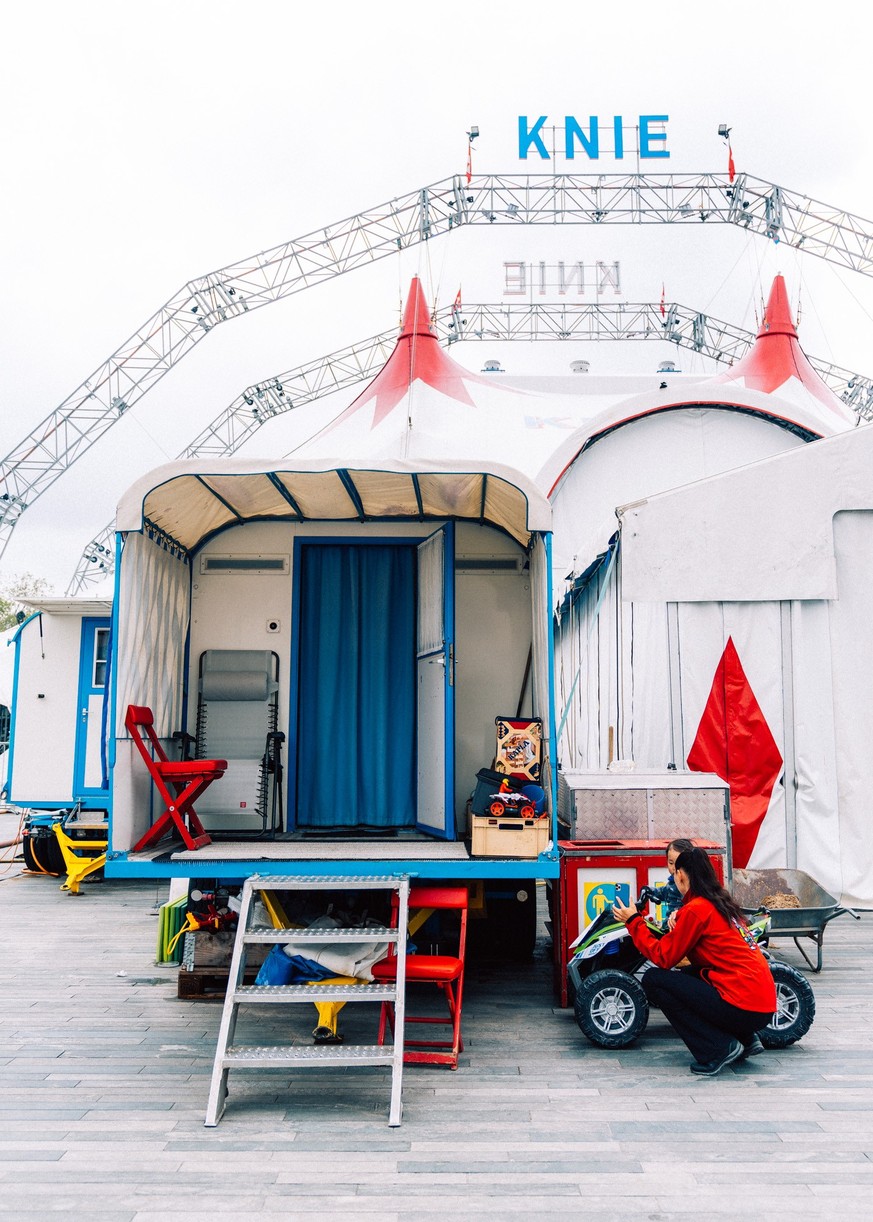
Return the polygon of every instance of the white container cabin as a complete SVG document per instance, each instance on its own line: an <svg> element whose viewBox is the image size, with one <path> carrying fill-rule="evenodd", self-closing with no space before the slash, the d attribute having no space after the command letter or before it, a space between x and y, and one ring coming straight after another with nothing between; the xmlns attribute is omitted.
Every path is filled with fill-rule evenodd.
<svg viewBox="0 0 873 1222"><path fill-rule="evenodd" d="M118 506L119 548L113 623L108 876L244 876L268 866L272 873L378 874L387 868L429 878L541 878L557 876L553 768L550 506L528 478L500 464L306 461L285 465L253 461L179 462L159 468L134 484ZM520 712L543 727L542 784L548 796L550 831L537 856L473 857L467 842L466 806L480 769L490 767L495 753L495 717ZM123 723L130 704L150 707L168 755L177 759L178 730L192 736L198 756L227 758L231 766L196 805L213 842L192 852L168 842L138 852L134 849L158 814L149 775ZM281 774L257 778L263 747L249 749L264 707L275 710L275 730L284 737Z"/></svg>
<svg viewBox="0 0 873 1222"><path fill-rule="evenodd" d="M46 598L25 603L31 609L10 642L14 653L10 743L7 783L9 803L35 811L82 810L106 815L109 798L109 784L106 729L111 601L106 599Z"/></svg>

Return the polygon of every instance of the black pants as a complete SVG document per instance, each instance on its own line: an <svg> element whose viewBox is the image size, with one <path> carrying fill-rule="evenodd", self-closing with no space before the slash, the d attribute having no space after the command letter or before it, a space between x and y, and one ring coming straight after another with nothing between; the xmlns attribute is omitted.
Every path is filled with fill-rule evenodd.
<svg viewBox="0 0 873 1222"><path fill-rule="evenodd" d="M698 1062L705 1063L722 1057L727 1053L732 1039L739 1039L744 1045L749 1043L755 1032L768 1024L772 1014L743 1010L723 1000L714 987L693 973L655 968L648 969L641 980L650 1004L660 1009Z"/></svg>

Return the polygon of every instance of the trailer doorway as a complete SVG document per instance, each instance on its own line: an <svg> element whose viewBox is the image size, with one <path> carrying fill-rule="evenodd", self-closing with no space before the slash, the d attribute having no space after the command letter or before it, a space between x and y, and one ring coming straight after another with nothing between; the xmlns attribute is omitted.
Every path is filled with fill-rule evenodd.
<svg viewBox="0 0 873 1222"><path fill-rule="evenodd" d="M384 541L300 541L295 562L296 709L292 707L291 726L297 728L292 769L294 828L300 832L329 832L339 829L393 830L414 826L416 807L415 736L415 658L416 546Z"/></svg>

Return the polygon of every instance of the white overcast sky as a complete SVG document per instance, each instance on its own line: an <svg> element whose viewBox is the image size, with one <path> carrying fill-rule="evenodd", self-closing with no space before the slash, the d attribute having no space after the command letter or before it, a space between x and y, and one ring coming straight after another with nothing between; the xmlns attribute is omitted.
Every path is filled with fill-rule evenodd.
<svg viewBox="0 0 873 1222"><path fill-rule="evenodd" d="M4 382L0 445L9 452L185 281L465 169L467 128L479 125L473 172L541 172L546 163L517 160L517 115L579 118L668 114L669 161L649 162L647 170L689 173L726 170L727 154L716 128L730 124L736 168L873 221L873 133L866 57L873 23L864 6L846 2L743 4L671 3L404 4L393 2L306 4L261 0L31 0L5 6L0 71L3 133L1 332ZM138 474L172 457L247 384L394 325L411 276L420 272L432 299L501 300L504 260L619 262L627 301L670 299L750 329L775 272L782 272L801 311L801 340L808 353L873 374L873 282L723 225L525 229L478 227L344 276L217 329L25 513L0 564L0 582L27 570L63 591L90 536L111 520L119 494ZM457 345L452 355L474 368L495 354L508 370L562 369L582 354L600 371L651 369L671 351L642 345L600 345L595 354L565 345L513 345L497 350ZM576 172L633 170L605 155L596 163L576 160ZM288 438L264 430L254 452L284 453Z"/></svg>

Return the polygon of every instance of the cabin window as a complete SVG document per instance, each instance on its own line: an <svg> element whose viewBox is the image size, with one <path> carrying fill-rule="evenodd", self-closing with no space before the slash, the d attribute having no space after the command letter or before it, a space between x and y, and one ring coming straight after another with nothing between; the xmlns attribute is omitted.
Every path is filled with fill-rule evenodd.
<svg viewBox="0 0 873 1222"><path fill-rule="evenodd" d="M96 688L101 688L106 686L107 675L109 628L98 628L95 633L95 642L92 681L91 687Z"/></svg>

